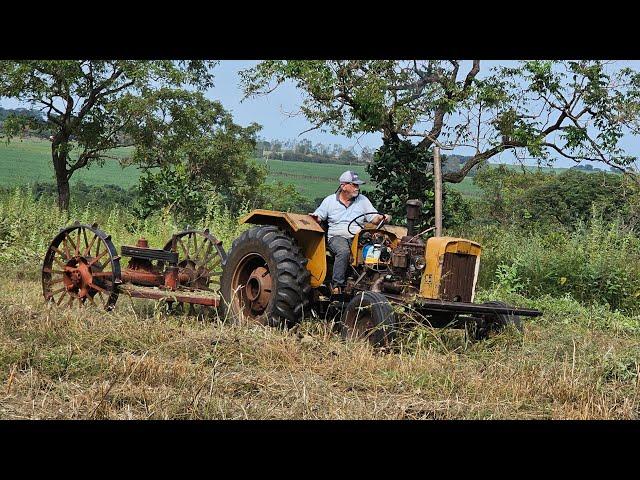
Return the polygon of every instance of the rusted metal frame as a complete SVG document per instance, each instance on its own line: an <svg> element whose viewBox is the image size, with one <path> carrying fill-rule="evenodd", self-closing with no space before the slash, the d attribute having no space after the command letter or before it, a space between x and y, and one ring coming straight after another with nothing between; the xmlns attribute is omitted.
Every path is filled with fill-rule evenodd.
<svg viewBox="0 0 640 480"><path fill-rule="evenodd" d="M159 300L168 300L178 302L203 305L213 307L217 307L219 303L219 298L215 297L201 297L191 296L187 294L180 294L173 291L151 291L143 290L127 289L123 291L132 297Z"/></svg>
<svg viewBox="0 0 640 480"><path fill-rule="evenodd" d="M161 286L165 284L165 276L162 274L144 270L136 270L126 269L122 271L122 280L129 283L153 286Z"/></svg>

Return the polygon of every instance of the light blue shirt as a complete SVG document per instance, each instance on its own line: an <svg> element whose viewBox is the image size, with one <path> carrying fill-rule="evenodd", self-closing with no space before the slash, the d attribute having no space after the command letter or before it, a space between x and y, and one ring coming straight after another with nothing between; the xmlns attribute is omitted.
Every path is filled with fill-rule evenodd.
<svg viewBox="0 0 640 480"><path fill-rule="evenodd" d="M321 221L328 220L328 237L339 236L350 239L355 235L348 232L347 228L351 220L364 213L377 212L369 200L365 195L361 194L354 198L348 207L339 200L339 192L326 197L318 208L313 213L318 216ZM374 213L361 218L357 222L362 223L370 222L377 214ZM359 231L360 227L355 222L351 227L351 231L355 233Z"/></svg>

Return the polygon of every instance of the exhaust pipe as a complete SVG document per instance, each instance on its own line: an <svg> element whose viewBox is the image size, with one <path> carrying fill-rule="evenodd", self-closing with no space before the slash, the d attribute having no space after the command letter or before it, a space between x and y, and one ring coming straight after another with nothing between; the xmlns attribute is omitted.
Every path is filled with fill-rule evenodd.
<svg viewBox="0 0 640 480"><path fill-rule="evenodd" d="M407 237L413 237L416 233L415 226L421 215L421 210L423 203L419 200L415 199L411 199L406 202L407 216Z"/></svg>

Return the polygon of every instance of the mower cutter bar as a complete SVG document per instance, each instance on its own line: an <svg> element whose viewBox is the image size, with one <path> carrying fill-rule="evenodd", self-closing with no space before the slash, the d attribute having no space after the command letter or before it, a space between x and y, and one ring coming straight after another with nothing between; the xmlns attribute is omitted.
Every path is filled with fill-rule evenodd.
<svg viewBox="0 0 640 480"><path fill-rule="evenodd" d="M480 314L495 313L499 314L516 315L534 317L541 316L542 312L538 310L512 307L508 306L503 306L485 305L462 302L451 302L431 299L417 298L414 304L417 307L440 312L452 312L464 314L472 314L476 313Z"/></svg>

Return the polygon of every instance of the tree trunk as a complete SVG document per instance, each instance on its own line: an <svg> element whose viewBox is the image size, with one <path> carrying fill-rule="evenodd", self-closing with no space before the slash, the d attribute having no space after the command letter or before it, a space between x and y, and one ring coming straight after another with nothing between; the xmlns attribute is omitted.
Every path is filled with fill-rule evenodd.
<svg viewBox="0 0 640 480"><path fill-rule="evenodd" d="M59 153L59 142L54 141L52 145L52 156L58 191L58 206L60 210L68 210L70 199L70 193L69 180L66 168L66 160L65 156Z"/></svg>

